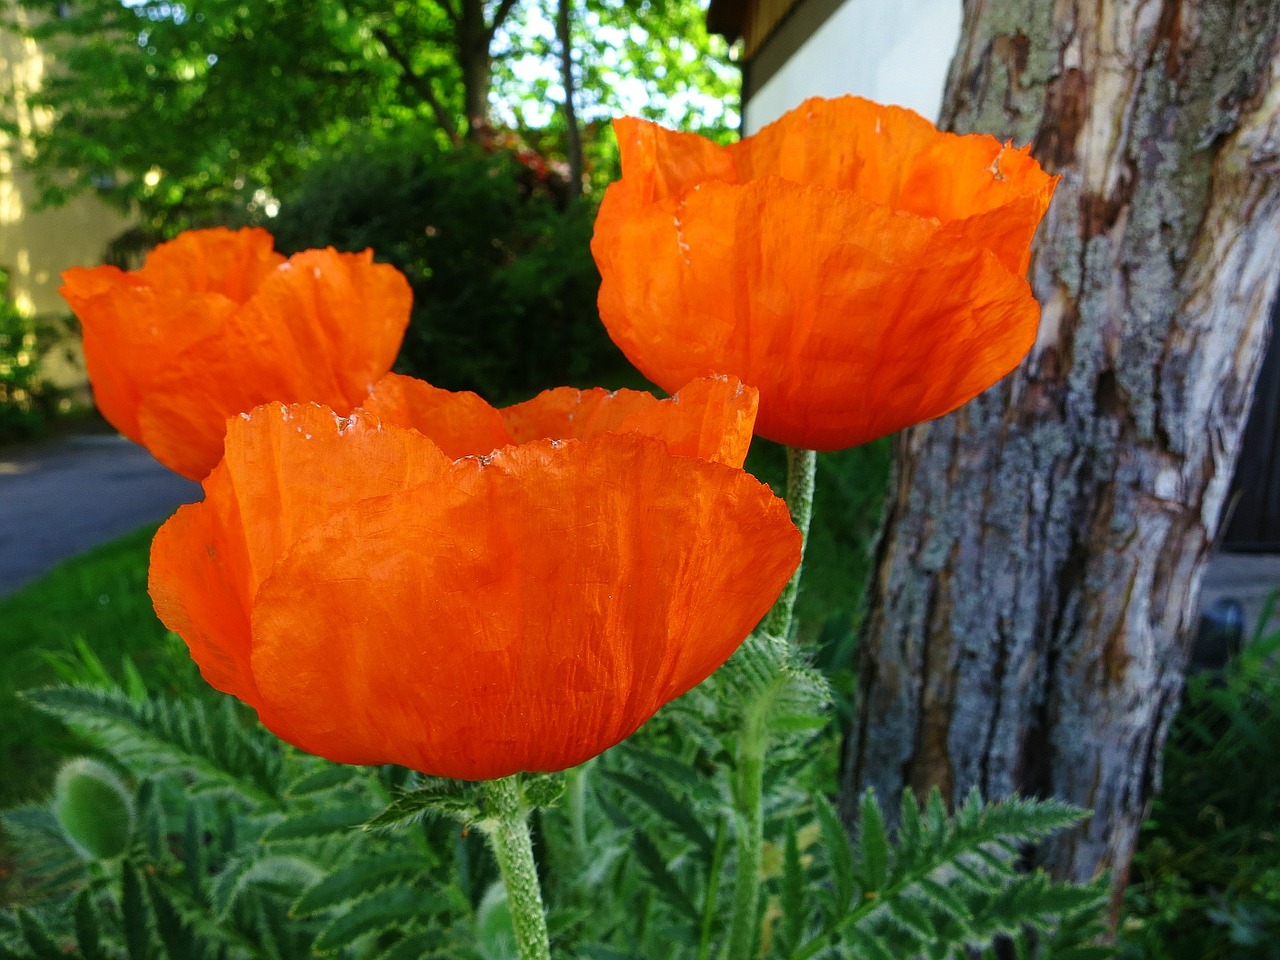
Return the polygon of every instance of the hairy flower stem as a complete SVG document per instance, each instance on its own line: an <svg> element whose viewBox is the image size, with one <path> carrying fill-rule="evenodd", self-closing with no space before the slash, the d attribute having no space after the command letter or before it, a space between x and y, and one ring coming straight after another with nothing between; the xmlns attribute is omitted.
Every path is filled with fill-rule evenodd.
<svg viewBox="0 0 1280 960"><path fill-rule="evenodd" d="M787 447L787 486L786 497L791 517L802 536L802 556L807 543L813 505L816 471L817 455L815 450ZM763 621L763 629L769 636L786 641L790 636L794 610L804 559Z"/></svg>
<svg viewBox="0 0 1280 960"><path fill-rule="evenodd" d="M482 825L498 863L501 877L506 890L520 960L550 960L549 939L528 822L529 810L522 801L517 776L484 782L486 818Z"/></svg>
<svg viewBox="0 0 1280 960"><path fill-rule="evenodd" d="M765 761L769 739L766 711L760 704L747 707L743 730L738 752L734 796L737 857L732 917L725 960L745 960L754 956L755 942L758 926L760 876L763 839L763 785Z"/></svg>
<svg viewBox="0 0 1280 960"><path fill-rule="evenodd" d="M770 704L767 699L746 705L736 761L734 799L737 857L732 919L725 960L748 960L754 953L758 924L761 858L763 843L763 781L769 738L768 712ZM789 643L795 605L813 508L817 456L815 451L788 447L787 452L787 500L791 517L802 536L802 561L762 624L763 633L784 645Z"/></svg>

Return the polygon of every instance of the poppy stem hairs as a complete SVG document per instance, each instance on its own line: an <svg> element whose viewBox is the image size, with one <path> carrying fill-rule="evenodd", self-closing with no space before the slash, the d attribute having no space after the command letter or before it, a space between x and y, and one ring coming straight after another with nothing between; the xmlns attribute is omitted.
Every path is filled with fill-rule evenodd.
<svg viewBox="0 0 1280 960"><path fill-rule="evenodd" d="M528 822L529 807L522 797L517 775L488 781L482 785L487 816L481 825L495 855L506 892L520 960L551 960L549 937Z"/></svg>
<svg viewBox="0 0 1280 960"><path fill-rule="evenodd" d="M760 871L763 843L763 783L770 738L769 706L767 700L754 700L744 711L735 764L733 797L737 856L732 916L728 944L728 959L754 956L759 910ZM814 450L788 446L786 499L792 521L801 534L801 562L759 628L767 642L788 649L793 616L813 508L817 455Z"/></svg>
<svg viewBox="0 0 1280 960"><path fill-rule="evenodd" d="M787 480L786 499L792 521L800 532L802 540L801 549L802 563L812 516L816 474L817 452L810 449L787 447ZM779 640L786 641L790 635L795 604L802 570L802 566L798 566L779 598L764 619L762 627L765 633Z"/></svg>

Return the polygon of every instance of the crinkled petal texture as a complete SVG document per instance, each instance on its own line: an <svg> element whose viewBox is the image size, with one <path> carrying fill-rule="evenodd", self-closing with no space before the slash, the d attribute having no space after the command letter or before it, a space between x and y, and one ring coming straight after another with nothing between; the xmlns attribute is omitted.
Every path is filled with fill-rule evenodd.
<svg viewBox="0 0 1280 960"><path fill-rule="evenodd" d="M77 268L64 272L62 293L82 323L87 366L99 408L111 423L173 470L194 479L203 479L220 459L226 418L272 400L321 402L345 414L355 408L394 361L408 322L412 296L406 280L391 266L372 263L372 253L341 254L331 249L306 251L287 260L273 251L271 234L259 229L232 231L221 228L187 233L153 250L142 269L130 274L113 267Z"/></svg>
<svg viewBox="0 0 1280 960"><path fill-rule="evenodd" d="M633 118L616 122L624 176L607 189L591 247L602 274L599 310L612 338L644 374L666 390L713 371L730 372L761 391L757 433L792 446L829 450L852 446L954 410L1015 368L1034 342L1040 310L1024 277L1029 261L1029 244L1057 183L1028 154L987 137L944 134L913 112L850 97L831 101L811 100L753 136L726 147Z"/></svg>
<svg viewBox="0 0 1280 960"><path fill-rule="evenodd" d="M500 447L542 439L592 439L607 433L638 433L664 441L673 455L703 458L740 468L748 451L758 404L758 391L735 378L721 375L706 377L684 384L672 397L662 401L643 391L563 388L545 391L528 401L498 410L474 393L447 391L410 377L390 373L377 383L362 407L387 423L412 428L427 436L452 458L486 454Z"/></svg>
<svg viewBox="0 0 1280 960"><path fill-rule="evenodd" d="M182 508L158 533L152 549L151 593L161 620L185 638L208 681L253 705L268 728L304 749L344 763L399 763L430 774L473 779L564 769L596 755L631 734L662 705L699 683L730 655L775 599L799 562L800 540L783 503L748 474L723 464L671 454L664 442L638 433L602 434L589 440L542 440L503 448L485 456L451 460L419 432L382 423L366 410L345 420L320 407L270 405L228 425L226 460L205 480L206 500Z"/></svg>

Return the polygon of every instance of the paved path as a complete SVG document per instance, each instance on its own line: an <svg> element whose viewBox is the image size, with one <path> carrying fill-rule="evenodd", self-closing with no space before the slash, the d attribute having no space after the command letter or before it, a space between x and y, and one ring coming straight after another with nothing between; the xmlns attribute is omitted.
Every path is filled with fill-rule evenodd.
<svg viewBox="0 0 1280 960"><path fill-rule="evenodd" d="M163 468L145 450L116 435L85 435L10 451L0 450L0 597L45 573L64 560L131 531L148 522L162 521L181 504L201 499L200 486Z"/></svg>

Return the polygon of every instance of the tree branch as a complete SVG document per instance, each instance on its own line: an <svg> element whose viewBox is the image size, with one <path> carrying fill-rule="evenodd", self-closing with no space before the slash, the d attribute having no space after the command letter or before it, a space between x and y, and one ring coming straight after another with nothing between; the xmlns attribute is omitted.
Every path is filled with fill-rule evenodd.
<svg viewBox="0 0 1280 960"><path fill-rule="evenodd" d="M456 28L461 19L461 12L452 0L438 0L439 5L443 10L447 19L449 20L450 24Z"/></svg>
<svg viewBox="0 0 1280 960"><path fill-rule="evenodd" d="M407 81L431 109L437 121L456 146L460 141L454 119L440 100L431 84L430 79L414 69L412 63L407 55L386 31L380 28L375 28L373 34L400 68Z"/></svg>
<svg viewBox="0 0 1280 960"><path fill-rule="evenodd" d="M492 42L497 32L516 4L517 0L501 0L500 4L495 12L492 23L485 28L486 30L487 45Z"/></svg>

